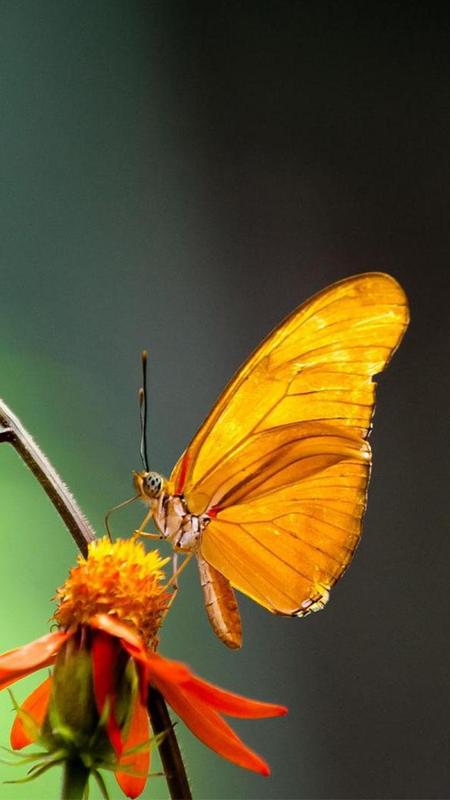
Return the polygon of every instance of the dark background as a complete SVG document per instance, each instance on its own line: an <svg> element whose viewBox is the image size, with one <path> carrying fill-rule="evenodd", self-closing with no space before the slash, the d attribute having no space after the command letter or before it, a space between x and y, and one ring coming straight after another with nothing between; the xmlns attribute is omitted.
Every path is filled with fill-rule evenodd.
<svg viewBox="0 0 450 800"><path fill-rule="evenodd" d="M363 539L354 563L324 612L304 621L277 619L243 598L245 646L239 654L227 652L208 631L194 569L183 577L182 592L162 639L162 652L184 660L208 679L243 693L288 704L288 719L237 725L245 739L269 760L274 774L265 780L219 760L178 726L196 798L446 798L450 793L448 758L448 564L450 545L444 521L447 493L448 368L443 356L448 312L449 226L449 16L433 4L307 3L222 3L45 0L0 4L0 179L0 392L48 453L100 532L104 511L130 494L130 470L138 466L138 352L150 349L151 405L150 444L152 467L167 473L234 370L264 335L302 300L336 279L369 269L388 271L402 283L411 300L411 327L389 370L381 377L373 438L374 466ZM30 475L7 447L0 453L1 651L47 632L51 597L75 557L74 546ZM0 788L1 798L57 796L58 775L34 785ZM137 509L114 519L117 532L128 534L141 516ZM9 698L1 697L1 744L6 744L11 719ZM145 796L166 797L163 781L154 778ZM17 777L2 765L2 779Z"/></svg>

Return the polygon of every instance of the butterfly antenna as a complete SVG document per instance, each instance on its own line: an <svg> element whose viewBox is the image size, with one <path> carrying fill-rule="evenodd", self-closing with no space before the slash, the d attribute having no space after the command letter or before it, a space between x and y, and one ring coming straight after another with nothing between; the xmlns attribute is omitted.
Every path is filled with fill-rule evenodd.
<svg viewBox="0 0 450 800"><path fill-rule="evenodd" d="M148 472L149 468L147 444L147 420L148 416L147 385L147 364L148 356L147 351L143 351L141 355L142 375L142 386L139 390L140 420L141 428L141 435L140 452L143 465L145 470Z"/></svg>

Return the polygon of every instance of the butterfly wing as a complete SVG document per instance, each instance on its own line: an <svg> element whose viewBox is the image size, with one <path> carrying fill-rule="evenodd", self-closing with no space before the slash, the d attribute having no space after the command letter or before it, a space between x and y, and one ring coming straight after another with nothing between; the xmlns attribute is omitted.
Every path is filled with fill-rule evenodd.
<svg viewBox="0 0 450 800"><path fill-rule="evenodd" d="M340 577L350 560L359 538L370 468L370 449L366 439L370 430L375 398L375 384L371 377L383 370L400 342L409 320L407 298L396 280L382 273L365 273L330 286L299 307L272 332L235 375L174 469L171 478L175 492L184 493L191 513L209 512L213 519L203 535L200 555L236 587L270 610L279 613L303 613L322 603L330 586Z"/></svg>

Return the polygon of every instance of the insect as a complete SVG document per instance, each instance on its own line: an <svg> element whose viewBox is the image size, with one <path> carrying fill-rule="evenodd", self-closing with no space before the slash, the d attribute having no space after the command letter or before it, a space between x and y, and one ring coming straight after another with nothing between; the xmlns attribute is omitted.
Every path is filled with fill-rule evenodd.
<svg viewBox="0 0 450 800"><path fill-rule="evenodd" d="M197 559L208 617L217 636L231 648L239 647L243 638L235 588L275 614L304 616L325 606L330 590L348 567L359 541L371 466L371 449L368 442L375 399L374 376L385 368L401 340L409 321L408 301L400 285L389 275L373 272L347 278L324 289L301 305L268 336L233 377L167 479L149 469L143 447L144 471L133 473L137 495L149 506L142 530L152 517L159 533L146 535L167 539L176 551Z"/></svg>

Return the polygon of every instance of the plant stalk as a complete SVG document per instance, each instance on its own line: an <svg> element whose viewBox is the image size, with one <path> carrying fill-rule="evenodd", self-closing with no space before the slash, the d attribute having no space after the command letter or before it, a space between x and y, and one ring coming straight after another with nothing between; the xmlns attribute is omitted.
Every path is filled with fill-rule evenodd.
<svg viewBox="0 0 450 800"><path fill-rule="evenodd" d="M88 544L96 538L94 530L79 507L76 501L48 459L18 419L4 402L0 399L0 442L5 441L11 443L25 463L38 480L65 524L83 555L87 557Z"/></svg>
<svg viewBox="0 0 450 800"><path fill-rule="evenodd" d="M61 800L82 800L89 777L90 771L83 763L80 759L65 759L63 770L63 781L61 795Z"/></svg>
<svg viewBox="0 0 450 800"><path fill-rule="evenodd" d="M87 556L89 543L96 538L95 531L79 507L75 499L50 462L17 418L4 402L0 399L0 443L5 442L12 444L27 466L38 480L65 524L83 555ZM154 734L166 733L158 747L166 778L171 800L192 800L190 789L183 761L174 730L164 698L156 689L150 688L148 699L148 709ZM82 798L87 779L83 777L86 769L82 763L77 761L68 761L65 767L62 795L63 800L78 800Z"/></svg>
<svg viewBox="0 0 450 800"><path fill-rule="evenodd" d="M159 746L159 752L169 790L172 800L193 800L186 772L177 739L175 733L173 724L170 718L165 700L159 691L152 686L149 690L147 705L154 735L165 734Z"/></svg>

